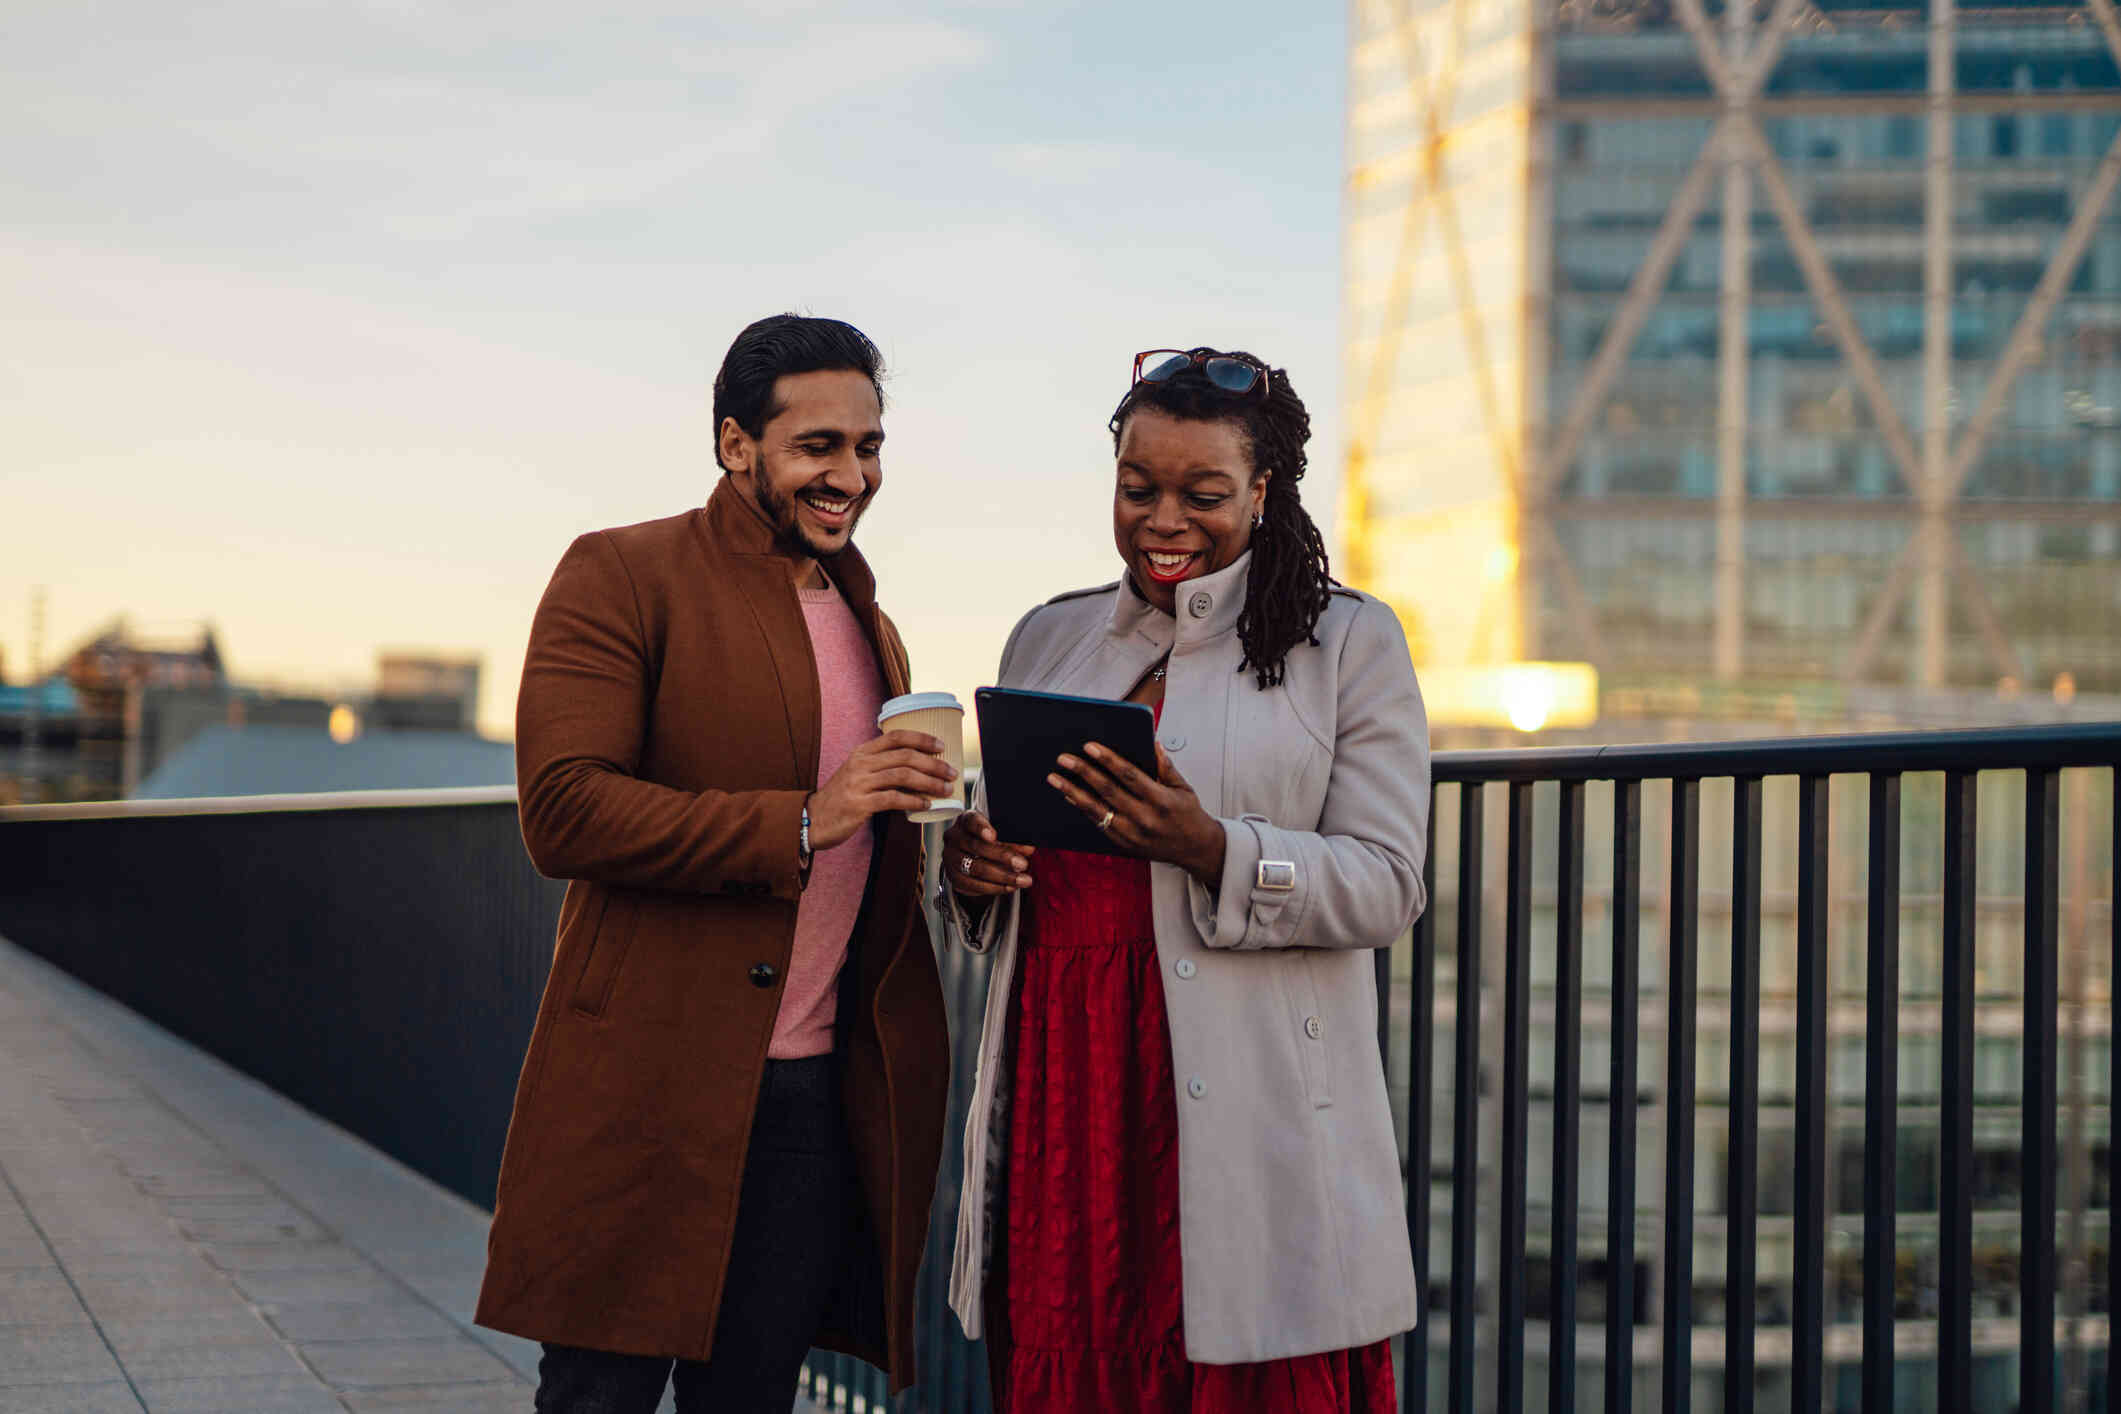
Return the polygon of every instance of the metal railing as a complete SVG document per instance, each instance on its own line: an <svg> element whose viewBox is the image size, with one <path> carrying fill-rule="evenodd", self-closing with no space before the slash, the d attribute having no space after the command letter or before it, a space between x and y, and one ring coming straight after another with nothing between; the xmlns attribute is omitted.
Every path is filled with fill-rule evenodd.
<svg viewBox="0 0 2121 1414"><path fill-rule="evenodd" d="M1937 947L1941 949L1936 1381L1943 1409L1988 1409L1975 1378L1975 1154L1977 1005L1997 991L1976 985L1979 888L1982 772L2016 771L2025 827L2008 845L2023 864L2020 1142L2024 1155L2057 1154L2063 853L2104 832L2106 989L2077 989L2109 1039L2104 1096L2121 1084L2110 1039L2121 942L2112 902L2121 829L2112 769L2121 758L2121 724L1640 747L1444 753L1435 757L1429 911L1400 946L1379 953L1381 1046L1402 1110L1409 1228L1426 1305L1422 1327L1398 1341L1403 1409L1578 1408L1578 1365L1598 1367L1607 1411L1635 1407L1638 1370L1654 1365L1661 1408L1752 1408L1763 1367L1787 1363L1791 1409L1829 1408L1831 1032L1898 1037L1904 860L1927 856L1904 831L1903 781L1937 806ZM479 1203L489 1203L516 1072L545 977L560 890L529 867L506 790L0 810L0 932ZM894 1400L868 1366L821 1354L806 1369L807 1392L830 1408L979 1414L988 1407L983 1352L963 1338L945 1304L971 1053L961 1043L919 1301L922 1383ZM1699 1034L1703 945L1703 830L1728 845L1728 1113L1723 1318L1696 1322ZM1861 1390L1839 1407L1886 1411L1908 1401L1895 1367L1897 1047L1863 1048ZM1788 1332L1760 1310L1763 933L1787 903L1795 955L1789 1026L1795 1045ZM2057 1408L2057 1162L2022 1164L2017 1311L2021 1410ZM1835 776L1862 780L1862 1021L1831 1024ZM1637 1046L1663 1034L1662 1115L1662 1212L1654 1262L1636 1263L1644 1082ZM1606 1165L1584 1168L1585 1065L1587 971L1607 971ZM947 950L941 966L955 1036L973 1035L984 1003L986 959ZM1662 886L1645 890L1645 789L1668 800ZM1579 1229L1586 1177L1603 1176L1607 1232L1632 1235L1598 1255ZM1767 803L1793 791L1794 847L1770 850ZM1577 1358L1581 1292L1603 1298L1598 1352ZM1720 1377L1704 1387L1693 1352L1711 1326L1721 1328ZM1645 924L1661 915L1662 970L1643 979ZM1796 887L1764 912L1764 880L1787 864ZM2069 780L2080 804L2103 785L2106 809L2061 818ZM1533 1076L1532 1040L1551 1028L1551 1074ZM1552 1172L1541 1195L1527 1177L1542 1139ZM2110 1226L2097 1292L2110 1297L2116 1258ZM1500 1012L1500 1036L1483 1038L1483 1008ZM1500 1090L1458 1080L1497 1069ZM1604 896L1603 940L1586 912ZM1649 1351L1635 1328L1656 1311ZM1534 1083L1550 1122L1534 1127Z"/></svg>
<svg viewBox="0 0 2121 1414"><path fill-rule="evenodd" d="M1576 1410L1585 957L1586 784L1612 782L1606 1235L1637 1230L1638 1041L1642 1006L1644 784L1663 782L1670 797L1664 884L1663 1091L1663 1148L1658 1405L1670 1412L1694 1403L1695 1293L1702 781L1730 780L1729 1122L1721 1406L1751 1410L1756 1399L1760 1139L1763 781L1796 778L1794 1210L1789 1341L1789 1408L1816 1412L1826 1399L1829 1211L1830 777L1855 774L1866 782L1861 1391L1855 1409L1895 1409L1895 1178L1903 779L1913 773L1942 772L1940 1183L1936 1390L1943 1410L1975 1410L1973 1315L1977 778L1986 771L2022 772L2023 954L2018 1410L2056 1409L2059 778L2068 767L2106 767L2109 962L2104 1024L2109 1038L2121 934L2112 903L2121 825L2110 768L2121 759L2121 724L1746 742L1439 754L1434 781L1457 797L1451 935L1435 906L1417 923L1409 957L1409 1042L1391 1054L1393 1007L1382 1009L1388 1066L1405 1074L1409 1174L1429 1174L1437 1112L1435 1034L1449 1027L1456 1076L1479 1075L1488 908L1488 786L1503 794L1500 1154L1495 1184L1481 1183L1482 1085L1451 1085L1449 1279L1440 1319L1402 1339L1402 1408L1431 1408L1430 1341L1443 1326L1442 1408L1526 1408L1529 1263L1527 1235L1535 788L1553 784L1552 1095L1545 1407ZM1603 1409L1628 1411L1636 1397L1638 1263L1609 1236L1603 1267ZM1432 1185L1416 1180L1406 1190L1416 1266L1425 1291L1432 1272ZM1487 1222L1495 1235L1493 1349L1480 1347L1480 1276L1479 1245ZM1454 993L1438 1013L1437 968L1449 936ZM2111 1293L2116 1247L2109 1241L2098 1283ZM2107 1096L2121 1083L2109 1045ZM1479 1375L1492 1360L1493 1405ZM1431 847L1432 901L1441 850Z"/></svg>

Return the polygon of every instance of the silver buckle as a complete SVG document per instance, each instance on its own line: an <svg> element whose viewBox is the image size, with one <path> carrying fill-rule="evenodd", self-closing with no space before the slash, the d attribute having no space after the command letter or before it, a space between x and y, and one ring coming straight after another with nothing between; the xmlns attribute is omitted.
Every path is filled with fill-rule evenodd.
<svg viewBox="0 0 2121 1414"><path fill-rule="evenodd" d="M1262 891L1289 892L1294 890L1296 882L1296 866L1292 861L1264 860L1258 862L1256 874L1256 887Z"/></svg>

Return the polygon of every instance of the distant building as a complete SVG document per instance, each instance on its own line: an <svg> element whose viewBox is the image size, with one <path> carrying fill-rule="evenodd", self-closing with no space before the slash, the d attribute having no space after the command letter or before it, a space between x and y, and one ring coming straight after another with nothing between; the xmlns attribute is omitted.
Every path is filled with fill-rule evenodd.
<svg viewBox="0 0 2121 1414"><path fill-rule="evenodd" d="M71 788L82 728L79 695L63 678L53 677L32 685L0 686L0 806L58 798L76 798Z"/></svg>
<svg viewBox="0 0 2121 1414"><path fill-rule="evenodd" d="M335 700L319 696L293 695L230 683L211 689L151 689L143 694L134 756L137 762L135 785L152 777L159 767L201 732L211 727L246 728L258 726L300 727L323 735L328 729Z"/></svg>
<svg viewBox="0 0 2121 1414"><path fill-rule="evenodd" d="M228 686L218 643L210 625L141 632L122 617L103 628L68 654L58 668L0 698L0 799L26 801L113 799L124 795L142 774L143 723L150 695L166 693L224 694Z"/></svg>
<svg viewBox="0 0 2121 1414"><path fill-rule="evenodd" d="M36 687L0 688L0 803L113 799L141 795L146 782L183 781L179 794L258 793L240 786L253 779L280 790L387 788L507 783L507 747L481 739L473 732L482 665L476 657L393 651L379 654L373 694L292 693L231 680L213 627L142 631L120 618L88 638ZM430 747L394 745L400 733L437 738ZM194 741L212 735L202 753L187 753ZM163 769L182 757L185 764L174 778ZM259 757L252 767L236 764L246 752Z"/></svg>
<svg viewBox="0 0 2121 1414"><path fill-rule="evenodd" d="M392 651L379 654L375 694L368 707L367 724L376 729L468 732L474 729L482 666L480 658Z"/></svg>

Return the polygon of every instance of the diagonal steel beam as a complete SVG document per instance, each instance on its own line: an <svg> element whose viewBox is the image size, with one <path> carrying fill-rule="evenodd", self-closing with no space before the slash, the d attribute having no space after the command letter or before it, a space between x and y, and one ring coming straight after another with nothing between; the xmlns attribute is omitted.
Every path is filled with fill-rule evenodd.
<svg viewBox="0 0 2121 1414"><path fill-rule="evenodd" d="M1713 179L1720 171L1719 144L1731 120L1720 120L1669 205L1643 264L1639 267L1576 392L1558 432L1531 481L1534 494L1543 499L1552 492L1576 454L1593 418L1602 408L1611 386L1668 280L1672 266L1690 233Z"/></svg>
<svg viewBox="0 0 2121 1414"><path fill-rule="evenodd" d="M1729 103L1743 101L1746 69L1742 59L1726 55L1722 45L1713 33L1700 0L1677 0L1675 7L1682 23L1694 41L1698 57L1715 91Z"/></svg>
<svg viewBox="0 0 2121 1414"><path fill-rule="evenodd" d="M1700 0L1675 0L1680 19L1694 41L1697 54L1718 95L1728 107L1749 104L1764 85L1779 57L1796 19L1808 0L1779 0L1750 55L1727 54L1713 32Z"/></svg>
<svg viewBox="0 0 2121 1414"><path fill-rule="evenodd" d="M1851 680L1860 680L1881 645L1895 613L1908 592L1920 557L1919 546L1924 536L1929 533L1929 522L1917 522L1913 533L1892 566L1885 584L1873 600L1871 607L1842 665L1842 677Z"/></svg>
<svg viewBox="0 0 2121 1414"><path fill-rule="evenodd" d="M1430 147L1431 186L1436 192L1438 229L1456 299L1467 357L1474 375L1489 440L1513 500L1521 497L1523 487L1518 453L1502 411L1487 344L1486 331L1459 222L1455 196L1444 179L1440 143Z"/></svg>
<svg viewBox="0 0 2121 1414"><path fill-rule="evenodd" d="M1956 445L1943 489L1946 501L1956 500L1993 431L2004 404L2023 369L2031 361L2047 322L2092 240L2106 205L2121 182L2121 134L2116 135L2063 235L2009 339L1978 408Z"/></svg>
<svg viewBox="0 0 2121 1414"><path fill-rule="evenodd" d="M2079 262L2121 174L2121 137L2116 137L2012 334L1979 406L1945 463L1923 477L1921 497L1933 516L1945 511L1957 500L1992 432L2009 392L2037 346L2038 337ZM1925 557L1924 541L1931 534L1942 542L1937 558L1962 567L1963 595L1992 659L2005 674L2022 677L2016 655L1982 586L1965 561L1964 551L1943 520L1926 521L1935 531L1918 530L1895 563L1887 585L1874 605L1845 669L1851 677L1863 672L1915 568ZM2116 61L2121 63L2121 22L2112 0L2086 0ZM1925 430L1930 437L1949 439L1949 431L1940 425ZM1934 408L1925 412L1926 422L1940 415ZM1937 124L1932 120L1932 142L1935 149ZM1939 217L1933 210L1928 218L1933 224Z"/></svg>
<svg viewBox="0 0 2121 1414"><path fill-rule="evenodd" d="M1887 391L1873 354L1855 321L1832 269L1820 250L1780 164L1755 123L1748 115L1732 119L1752 149L1755 167L1808 286L1840 348L1911 494L1921 494L1921 463L1907 427Z"/></svg>
<svg viewBox="0 0 2121 1414"><path fill-rule="evenodd" d="M1969 559L1959 537L1940 522L1939 529L1944 536L1947 557L1956 571L1956 585L1994 664L2000 675L2025 683L2025 670L1981 581L1981 577Z"/></svg>
<svg viewBox="0 0 2121 1414"><path fill-rule="evenodd" d="M1402 328L1398 317L1409 295L1416 255L1424 236L1430 193L1423 184L1423 169L1418 162L1409 179L1409 192L1380 321L1378 344L1371 357L1365 392L1361 403L1362 423L1351 443L1354 448L1367 449L1381 437L1383 411L1389 392L1389 382L1398 365Z"/></svg>
<svg viewBox="0 0 2121 1414"><path fill-rule="evenodd" d="M1955 501L1994 428L2004 400L2038 344L2038 337L2095 232L2097 223L2121 176L2121 135L2115 137L2008 341L1980 405L1955 448L1944 486L1946 501ZM2115 62L2121 65L2121 19L2112 0L2087 0Z"/></svg>
<svg viewBox="0 0 2121 1414"><path fill-rule="evenodd" d="M1704 201L1734 120L1726 118L1712 131L1667 210L1643 265L1639 267L1546 453L1528 479L1536 496L1549 496L1573 460L1591 421L1602 408L1613 382L1668 280L1671 268ZM1748 103L1768 77L1806 0L1779 0L1764 34L1745 63L1735 68L1724 57L1698 0L1678 0L1682 18L1694 37L1704 65L1721 96L1735 108Z"/></svg>
<svg viewBox="0 0 2121 1414"><path fill-rule="evenodd" d="M1765 140L1749 107L1777 54L1789 27L1781 23L1763 39L1756 62L1737 73L1724 59L1699 0L1676 0L1676 6L1704 64L1730 109L1726 121L1733 130L1732 140L1746 144L1809 288L1839 344L1911 491L1920 486L1920 466L1910 435L1888 395L1873 356L1791 190L1780 163ZM1786 20L1790 9L1778 4L1777 18Z"/></svg>
<svg viewBox="0 0 2121 1414"><path fill-rule="evenodd" d="M1778 0L1745 64L1746 91L1749 98L1761 92L1779 59L1786 40L1794 31L1797 20L1811 0Z"/></svg>
<svg viewBox="0 0 2121 1414"><path fill-rule="evenodd" d="M1522 481L1516 447L1505 424L1489 358L1485 330L1458 219L1456 197L1443 169L1449 105L1454 102L1459 69L1456 61L1463 42L1467 0L1452 0L1452 58L1446 66L1441 97L1431 88L1420 92L1426 140L1423 163L1436 211L1437 226L1455 296L1468 362L1480 399L1490 443L1513 501L1521 497ZM1411 10L1411 0L1403 0L1403 13Z"/></svg>
<svg viewBox="0 0 2121 1414"><path fill-rule="evenodd" d="M1458 219L1456 198L1442 167L1449 108L1454 101L1461 70L1457 62L1468 14L1468 0L1452 0L1451 55L1434 85L1425 81L1410 0L1402 0L1402 23L1406 36L1409 86L1420 107L1424 135L1422 171L1455 294L1468 363L1481 403L1491 448L1513 500L1522 503L1524 489L1523 456L1503 417L1471 269ZM1564 604L1582 642L1589 646L1602 642L1593 611L1560 545L1543 525L1536 534L1548 552L1540 557L1553 568ZM1481 623L1490 623L1485 605Z"/></svg>
<svg viewBox="0 0 2121 1414"><path fill-rule="evenodd" d="M1595 611L1568 555L1555 533L1550 520L1542 517L1521 519L1520 525L1532 527L1527 538L1533 542L1531 548L1541 562L1551 568L1566 611L1577 627L1579 635L1575 656L1597 663L1611 663Z"/></svg>
<svg viewBox="0 0 2121 1414"><path fill-rule="evenodd" d="M1935 536L1937 557L1954 568L1956 585L1998 674L2025 682L2025 669L1977 572L1948 519L1923 517L1895 561L1883 588L1878 593L1841 668L1844 679L1859 679L1880 646L1894 614L1910 588L1916 572L1926 558L1924 539Z"/></svg>
<svg viewBox="0 0 2121 1414"><path fill-rule="evenodd" d="M2115 6L2111 0L2087 0L2087 5L2092 11L2116 60L2117 64L2121 64L2121 15L2117 15Z"/></svg>
<svg viewBox="0 0 2121 1414"><path fill-rule="evenodd" d="M1430 205L1438 193L1423 181L1432 175L1429 162L1418 157L1409 175L1409 197L1402 224L1380 326L1380 342L1371 359L1366 390L1360 408L1362 422L1351 441L1351 461L1363 463L1380 436L1391 376L1396 373L1403 332L1398 315L1408 295ZM1437 137L1436 108L1411 0L1400 0L1399 19L1408 92L1423 116L1422 143L1433 143ZM1444 103L1455 98L1458 75L1455 62L1447 62L1440 81L1445 85ZM1454 28L1454 48L1462 25Z"/></svg>

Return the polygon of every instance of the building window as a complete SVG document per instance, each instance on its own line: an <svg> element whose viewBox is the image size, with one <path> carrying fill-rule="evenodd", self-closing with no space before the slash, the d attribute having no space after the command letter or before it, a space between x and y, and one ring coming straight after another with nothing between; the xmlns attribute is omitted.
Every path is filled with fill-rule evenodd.
<svg viewBox="0 0 2121 1414"><path fill-rule="evenodd" d="M2005 159L2017 157L2018 148L2018 134L2017 119L2010 115L1999 115L1993 118L1991 126L1991 155L1996 158Z"/></svg>
<svg viewBox="0 0 2121 1414"><path fill-rule="evenodd" d="M1919 127L1916 119L1908 115L1894 115L1887 119L1885 136L1886 156L1895 159L1911 159L1918 155L1918 141Z"/></svg>
<svg viewBox="0 0 2121 1414"><path fill-rule="evenodd" d="M2041 116L2039 130L2039 149L2042 156L2067 156L2071 149L2071 120L2068 114L2050 114Z"/></svg>
<svg viewBox="0 0 2121 1414"><path fill-rule="evenodd" d="M1976 1103L2009 1104L2020 1097L2022 1087L2021 1052L2020 1043L2013 1037L1979 1037L1975 1044L1974 1073Z"/></svg>

